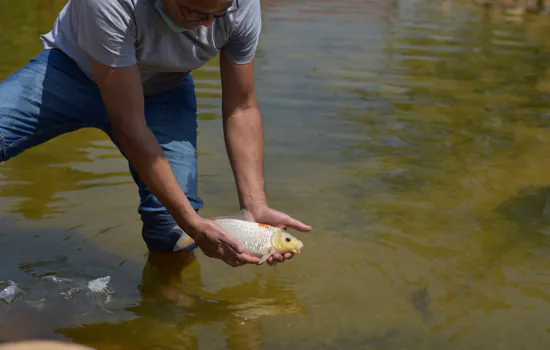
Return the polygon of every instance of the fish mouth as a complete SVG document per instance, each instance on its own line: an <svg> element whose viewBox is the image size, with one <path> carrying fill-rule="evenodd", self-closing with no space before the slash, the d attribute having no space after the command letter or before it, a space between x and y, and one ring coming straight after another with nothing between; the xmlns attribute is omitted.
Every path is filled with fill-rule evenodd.
<svg viewBox="0 0 550 350"><path fill-rule="evenodd" d="M298 246L294 249L293 248L293 253L301 254L301 249L303 248L303 244L302 244Z"/></svg>

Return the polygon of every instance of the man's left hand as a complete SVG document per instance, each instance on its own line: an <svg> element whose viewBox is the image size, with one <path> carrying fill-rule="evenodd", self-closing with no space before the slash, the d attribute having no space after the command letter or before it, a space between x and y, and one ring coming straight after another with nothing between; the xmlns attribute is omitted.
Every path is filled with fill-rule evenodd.
<svg viewBox="0 0 550 350"><path fill-rule="evenodd" d="M255 221L277 227L284 228L291 228L303 232L307 232L311 230L311 226L305 224L283 212L270 208L267 205L262 207L253 209L249 211ZM273 265L277 263L289 260L293 257L293 253L285 253L284 255L277 253L269 257L267 261L268 265Z"/></svg>

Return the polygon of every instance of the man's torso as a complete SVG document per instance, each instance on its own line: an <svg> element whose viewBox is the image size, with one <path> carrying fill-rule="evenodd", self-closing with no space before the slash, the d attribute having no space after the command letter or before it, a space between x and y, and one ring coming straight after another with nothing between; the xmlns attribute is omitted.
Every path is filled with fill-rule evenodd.
<svg viewBox="0 0 550 350"><path fill-rule="evenodd" d="M91 70L90 54L103 58L106 64L113 66L126 66L133 63L130 56L135 56L135 63L139 66L146 95L162 92L179 85L190 71L199 68L217 55L224 46L229 47L230 57L235 63L246 63L250 61L256 48L261 22L259 7L259 0L239 0L239 9L235 12L214 20L212 27L208 28L201 26L193 30L178 32L171 29L164 21L154 6L154 0L70 0L62 10L50 32L41 36L45 48L58 48L71 57L90 79L94 80ZM133 48L124 48L122 43L111 43L120 37L122 33L128 36ZM91 7L86 1L94 2L95 7Z"/></svg>

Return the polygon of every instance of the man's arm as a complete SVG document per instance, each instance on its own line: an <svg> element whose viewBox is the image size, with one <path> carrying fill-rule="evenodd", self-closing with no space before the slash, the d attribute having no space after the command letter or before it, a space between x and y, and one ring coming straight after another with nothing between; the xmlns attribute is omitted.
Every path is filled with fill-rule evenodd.
<svg viewBox="0 0 550 350"><path fill-rule="evenodd" d="M254 85L254 57L261 29L261 21L260 0L247 1L245 6L239 10L243 10L241 21L234 35L223 49L220 55L220 65L222 88L222 106L224 133L227 151L236 183L241 208L248 210L256 221L280 227L288 227L303 231L310 231L311 227L295 219L283 212L268 207L264 186L264 140L262 120L256 100ZM292 258L293 253L287 253L283 255L277 253L268 259L268 263L276 263Z"/></svg>
<svg viewBox="0 0 550 350"><path fill-rule="evenodd" d="M179 184L167 159L155 136L147 126L144 111L144 102L141 79L138 68L134 65L127 67L110 67L92 59L92 67L108 113L115 136L120 144L122 151L136 169L141 179L172 215L177 223L199 246L207 256L220 259L233 266L239 266L245 263L257 263L260 259L244 253L244 247L236 239L224 234L220 227L211 220L201 218L192 207L183 190Z"/></svg>
<svg viewBox="0 0 550 350"><path fill-rule="evenodd" d="M141 77L136 62L135 40L137 31L133 17L133 7L126 2L106 0L73 1L69 4L72 15L77 16L79 27L75 34L76 40L83 50L89 54L93 72L107 110L115 136L120 144L122 151L133 165L144 182L173 215L178 224L188 226L187 223L198 216L191 206L177 180L158 142L146 124L144 109L144 101Z"/></svg>
<svg viewBox="0 0 550 350"><path fill-rule="evenodd" d="M254 60L246 64L238 64L232 63L222 50L220 57L220 65L222 85L222 104L225 141L228 155L235 179L241 208L248 210L256 221L280 227L290 227L302 231L310 231L311 227L293 218L287 214L268 207L264 186L264 143L263 128L260 111L257 105L254 87ZM277 253L268 259L268 263L272 264L292 258L293 254L289 253L282 255Z"/></svg>
<svg viewBox="0 0 550 350"><path fill-rule="evenodd" d="M183 190L180 186L164 153L154 135L148 127L145 120L142 84L137 66L115 68L104 65L93 59L92 64L94 73L109 115L113 130L123 152L136 169L140 177L148 187L159 199L173 215L176 221L183 229L188 228L190 222L198 216L188 200Z"/></svg>
<svg viewBox="0 0 550 350"><path fill-rule="evenodd" d="M78 17L79 28L75 33L78 44L89 54L93 72L107 110L114 134L120 145L122 151L135 168L142 181L167 209L181 228L195 241L207 256L220 259L233 266L238 266L244 263L257 263L261 259L244 254L244 247L239 241L225 234L222 229L211 220L202 218L195 212L176 178L164 152L146 122L144 100L141 76L136 63L136 52L135 43L137 30L133 15L134 11L133 5L129 2L106 0L84 0L71 2L70 9L74 15Z"/></svg>
<svg viewBox="0 0 550 350"><path fill-rule="evenodd" d="M267 206L267 200L264 190L264 139L261 115L257 105L254 87L254 60L247 64L233 64L222 51L220 58L220 65L222 88L222 108L225 143L235 179L241 207L252 212L258 208Z"/></svg>

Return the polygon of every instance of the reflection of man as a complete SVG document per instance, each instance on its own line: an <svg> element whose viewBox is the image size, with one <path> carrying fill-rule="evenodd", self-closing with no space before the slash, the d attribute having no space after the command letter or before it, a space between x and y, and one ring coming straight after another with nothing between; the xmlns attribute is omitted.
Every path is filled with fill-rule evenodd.
<svg viewBox="0 0 550 350"><path fill-rule="evenodd" d="M93 296L85 292L76 293L70 301L45 289L38 294L47 298L43 308L38 309L25 302L11 305L10 322L0 322L0 338L10 342L5 345L22 347L5 350L50 350L52 345L59 345L54 349L64 350L60 344L17 342L22 340L56 338L60 336L75 343L90 346L95 349L130 349L135 344L144 349L156 347L186 349L197 349L204 326L213 326L207 330L211 339L225 338L226 348L243 350L263 348L264 336L262 322L266 317L303 312L305 305L297 300L294 289L287 286L279 280L277 274L256 274L247 281L211 291L202 280L201 264L190 254L179 264L173 264L169 261L156 260L163 255L149 255L138 282L139 300L135 300L134 290L126 288L118 289L116 282L108 287L114 289L112 301L105 304L105 296ZM72 269L56 260L53 265L41 261L27 264L24 273L39 278L47 271ZM113 312L117 322L101 320L106 311ZM39 291L43 285L27 285L31 291ZM32 293L25 297L26 301L36 300ZM70 307L81 304L85 309ZM132 266L125 271L137 271ZM74 287L68 283L63 289ZM66 350L83 350L70 347ZM119 280L115 273L113 281ZM111 260L105 256L106 262Z"/></svg>
<svg viewBox="0 0 550 350"><path fill-rule="evenodd" d="M304 305L298 301L293 288L285 288L285 284L278 280L276 274L256 274L248 281L208 292L201 277L201 265L193 258L188 258L184 264L184 273L180 273L177 269L149 259L142 271L142 278L139 287L141 299L137 304L123 309L133 315L131 319L115 322L89 323L56 328L55 332L77 343L87 345L97 349L110 348L131 348L133 344L139 344L143 348L156 347L190 349L198 349L201 332L206 331L211 339L216 340L225 339L225 348L243 350L264 348L264 332L262 328L262 321L272 316L303 312Z"/></svg>
<svg viewBox="0 0 550 350"><path fill-rule="evenodd" d="M291 227L306 232L310 227L268 206L264 190L263 165L263 128L255 97L253 60L261 27L259 0L102 0L70 0L60 14L52 31L42 36L45 49L27 65L13 74L0 84L0 161L5 161L32 147L64 133L86 127L94 127L105 131L130 162L130 170L139 188L140 201L139 210L143 223L143 237L151 253L173 253L177 242L186 242L185 231L208 256L220 259L233 266L258 262L259 258L244 254L240 244L224 234L213 221L200 217L196 211L204 205L198 194L196 135L196 102L193 79L189 72L200 67L220 53L224 134L228 153L236 181L241 206L251 212L255 220L274 225ZM269 261L282 261L292 256L275 254ZM181 250L194 249L197 245L191 242ZM182 254L167 254L172 259Z"/></svg>

